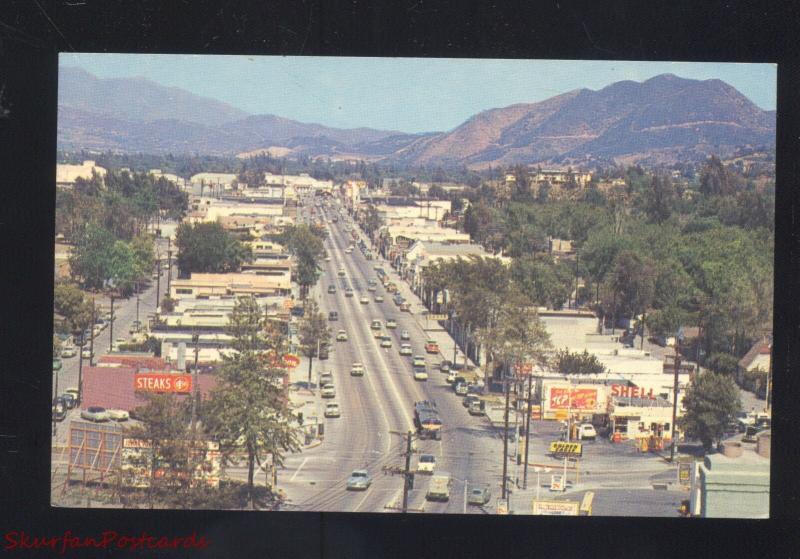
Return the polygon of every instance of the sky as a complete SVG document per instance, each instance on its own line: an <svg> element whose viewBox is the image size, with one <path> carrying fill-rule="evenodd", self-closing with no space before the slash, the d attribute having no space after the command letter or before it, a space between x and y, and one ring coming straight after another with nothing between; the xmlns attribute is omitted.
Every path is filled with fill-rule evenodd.
<svg viewBox="0 0 800 559"><path fill-rule="evenodd" d="M413 133L451 130L479 111L521 103L532 103L578 88L598 89L615 82L625 80L641 81L666 72L690 79L720 79L734 87L764 110L775 110L777 66L773 64L677 62L577 61L541 60L306 57L87 53L61 53L60 65L80 67L101 78L144 77L163 85L180 87L195 94L216 99L253 114L272 114L304 122L312 122L340 128L367 127Z"/></svg>

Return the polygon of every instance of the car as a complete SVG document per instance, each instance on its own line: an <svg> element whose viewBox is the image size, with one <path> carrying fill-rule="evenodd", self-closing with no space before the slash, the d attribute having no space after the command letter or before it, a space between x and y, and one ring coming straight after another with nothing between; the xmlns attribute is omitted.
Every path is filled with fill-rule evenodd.
<svg viewBox="0 0 800 559"><path fill-rule="evenodd" d="M370 327L374 331L382 329L382 325L380 320L374 319L376 320L372 320Z"/></svg>
<svg viewBox="0 0 800 559"><path fill-rule="evenodd" d="M360 299L360 303L363 304L368 304L369 302L369 298L366 296L362 296Z"/></svg>
<svg viewBox="0 0 800 559"><path fill-rule="evenodd" d="M579 425L578 430L578 440L595 440L597 436L596 430L592 424L588 423L584 423Z"/></svg>
<svg viewBox="0 0 800 559"><path fill-rule="evenodd" d="M326 255L324 259L327 263L328 262L331 260L331 257L328 255Z"/></svg>
<svg viewBox="0 0 800 559"><path fill-rule="evenodd" d="M480 399L477 395L471 394L469 394L465 396L465 397L462 401L463 406L468 408L473 401L480 401Z"/></svg>
<svg viewBox="0 0 800 559"><path fill-rule="evenodd" d="M338 276L341 277L345 277L346 275L346 273L344 269L342 268L340 268L337 273Z"/></svg>
<svg viewBox="0 0 800 559"><path fill-rule="evenodd" d="M64 393L67 394L72 394L76 399L77 400L79 393L78 389L74 387L70 387L70 388L65 389Z"/></svg>
<svg viewBox="0 0 800 559"><path fill-rule="evenodd" d="M363 364L359 362L352 363L350 374L352 376L357 376L362 377L365 373L365 369Z"/></svg>
<svg viewBox="0 0 800 559"><path fill-rule="evenodd" d="M410 340L410 335L409 331L404 329L404 330L401 331L400 336L401 340Z"/></svg>
<svg viewBox="0 0 800 559"><path fill-rule="evenodd" d="M140 321L134 321L132 324L130 330L129 328L129 333L132 334L138 333L141 329L142 325Z"/></svg>
<svg viewBox="0 0 800 559"><path fill-rule="evenodd" d="M348 341L348 337L346 331L344 330L339 330L337 333L336 340L339 341Z"/></svg>
<svg viewBox="0 0 800 559"><path fill-rule="evenodd" d="M338 312L334 311L330 311L328 317L329 321L338 321Z"/></svg>
<svg viewBox="0 0 800 559"><path fill-rule="evenodd" d="M340 417L340 409L338 403L328 403L325 408L324 413L325 418L336 418Z"/></svg>
<svg viewBox="0 0 800 559"><path fill-rule="evenodd" d="M336 286L334 285L329 285L328 287L328 291L326 291L330 294L335 294L336 292Z"/></svg>
<svg viewBox="0 0 800 559"><path fill-rule="evenodd" d="M329 349L327 345L326 343L326 345L322 345L320 346L318 358L321 360L327 360L329 357Z"/></svg>
<svg viewBox="0 0 800 559"><path fill-rule="evenodd" d="M70 393L64 393L60 397L64 402L66 409L72 409L76 406L77 402L77 395Z"/></svg>
<svg viewBox="0 0 800 559"><path fill-rule="evenodd" d="M400 304L399 309L402 312L409 312L410 314L410 305L408 302L404 302Z"/></svg>
<svg viewBox="0 0 800 559"><path fill-rule="evenodd" d="M413 376L415 380L422 381L427 381L428 377L427 372L424 366L422 367L415 366L413 369Z"/></svg>
<svg viewBox="0 0 800 559"><path fill-rule="evenodd" d="M399 351L400 355L404 355L408 356L412 355L413 350L410 344L401 344L400 349Z"/></svg>
<svg viewBox="0 0 800 559"><path fill-rule="evenodd" d="M403 297L398 294L393 297L393 302L398 306L402 304L405 300Z"/></svg>
<svg viewBox="0 0 800 559"><path fill-rule="evenodd" d="M109 421L109 416L107 411L105 408L97 406L91 406L86 409L81 411L80 416L84 419L94 422L104 422Z"/></svg>
<svg viewBox="0 0 800 559"><path fill-rule="evenodd" d="M354 296L354 292L353 289L348 287L345 291L345 296L348 297L352 297Z"/></svg>
<svg viewBox="0 0 800 559"><path fill-rule="evenodd" d="M290 311L291 316L299 317L303 317L305 313L304 308L305 307L299 306L293 306Z"/></svg>
<svg viewBox="0 0 800 559"><path fill-rule="evenodd" d="M372 482L372 479L366 470L354 470L348 478L346 484L347 490L365 490L369 488Z"/></svg>
<svg viewBox="0 0 800 559"><path fill-rule="evenodd" d="M467 394L475 394L479 395L483 393L483 384L476 382L468 382L467 385Z"/></svg>
<svg viewBox="0 0 800 559"><path fill-rule="evenodd" d="M67 346L62 349L61 354L61 358L71 358L76 356L77 354L77 350L76 348L71 346Z"/></svg>
<svg viewBox="0 0 800 559"><path fill-rule="evenodd" d="M417 355L412 358L412 366L420 366L424 367L426 365L424 356Z"/></svg>
<svg viewBox="0 0 800 559"><path fill-rule="evenodd" d="M444 373L448 373L450 370L451 366L451 362L449 360L445 360L440 363L439 368L440 372Z"/></svg>
<svg viewBox="0 0 800 559"><path fill-rule="evenodd" d="M377 288L376 287L375 285L368 285L367 290L370 292L375 292Z"/></svg>
<svg viewBox="0 0 800 559"><path fill-rule="evenodd" d="M373 332L373 337L376 339L382 339L383 335L384 335L382 331L383 330L377 330Z"/></svg>
<svg viewBox="0 0 800 559"><path fill-rule="evenodd" d="M348 247L349 248L345 249L345 253L348 254L352 254L353 250L352 248Z"/></svg>
<svg viewBox="0 0 800 559"><path fill-rule="evenodd" d="M436 464L436 459L434 455L430 454L422 454L419 458L416 471L419 473L428 473L432 474L434 472Z"/></svg>
<svg viewBox="0 0 800 559"><path fill-rule="evenodd" d="M397 324L395 320L393 319L389 319L386 323L386 328L389 329L393 329L397 328Z"/></svg>
<svg viewBox="0 0 800 559"><path fill-rule="evenodd" d="M86 348L82 350L81 355L83 359L91 359L92 357L92 352L90 348Z"/></svg>
<svg viewBox="0 0 800 559"><path fill-rule="evenodd" d="M323 371L320 375L320 385L323 386L329 384L333 384L333 376L331 371Z"/></svg>
<svg viewBox="0 0 800 559"><path fill-rule="evenodd" d="M439 352L439 348L438 343L434 340L427 340L425 346L425 351L430 354L434 354Z"/></svg>
<svg viewBox="0 0 800 559"><path fill-rule="evenodd" d="M470 484L467 489L467 504L471 505L482 506L486 505L491 500L491 493L488 486L475 484Z"/></svg>
<svg viewBox="0 0 800 559"><path fill-rule="evenodd" d="M476 399L478 400L473 400L470 404L468 408L468 414L475 416L481 416L485 415L485 401L480 399Z"/></svg>
<svg viewBox="0 0 800 559"><path fill-rule="evenodd" d="M67 408L62 398L59 397L54 399L52 406L52 419L59 422L64 420L67 415Z"/></svg>
<svg viewBox="0 0 800 559"><path fill-rule="evenodd" d="M454 371L450 371L447 376L446 381L448 384L452 384L455 380L457 376L457 375Z"/></svg>
<svg viewBox="0 0 800 559"><path fill-rule="evenodd" d="M129 419L129 415L128 411L123 410L119 409L108 409L107 412L109 419L114 420L118 422L126 421Z"/></svg>
<svg viewBox="0 0 800 559"><path fill-rule="evenodd" d="M384 336L383 336L380 343L380 347L385 348L391 348L392 346L392 341L390 336L386 335Z"/></svg>
<svg viewBox="0 0 800 559"><path fill-rule="evenodd" d="M384 297L380 295L376 295L374 298L374 301L380 303L384 301Z"/></svg>
<svg viewBox="0 0 800 559"><path fill-rule="evenodd" d="M53 358L52 363L52 367L53 371L59 371L62 367L62 361L58 358Z"/></svg>
<svg viewBox="0 0 800 559"><path fill-rule="evenodd" d="M331 398L335 397L336 393L335 388L333 384L326 384L322 386L320 395L324 398Z"/></svg>
<svg viewBox="0 0 800 559"><path fill-rule="evenodd" d="M468 393L468 386L466 382L455 382L454 385L454 390L456 395L462 396L466 396Z"/></svg>

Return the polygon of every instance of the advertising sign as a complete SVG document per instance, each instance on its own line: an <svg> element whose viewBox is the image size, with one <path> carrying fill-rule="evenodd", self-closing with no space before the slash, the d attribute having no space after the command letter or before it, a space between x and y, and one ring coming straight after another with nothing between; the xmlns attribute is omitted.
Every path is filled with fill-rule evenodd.
<svg viewBox="0 0 800 559"><path fill-rule="evenodd" d="M678 467L678 483L683 486L691 486L691 478L693 462L686 462L679 462Z"/></svg>
<svg viewBox="0 0 800 559"><path fill-rule="evenodd" d="M126 486L142 488L149 487L150 483L152 462L154 454L150 441L134 438L124 438L122 448L121 467L123 474L123 482ZM190 449L190 458L195 465L191 485L203 483L214 487L218 486L221 473L221 455L218 442L210 441L197 441L194 448ZM168 469L163 467L156 467L153 474L156 479L165 478L169 473ZM187 471L179 471L174 473L174 479L186 479L189 475ZM166 446L170 443L166 441L162 444Z"/></svg>
<svg viewBox="0 0 800 559"><path fill-rule="evenodd" d="M650 399L655 400L656 397L652 388L648 389L635 386L629 386L618 384L611 384L611 396Z"/></svg>
<svg viewBox="0 0 800 559"><path fill-rule="evenodd" d="M448 316L445 314L427 314L427 319L436 321L440 321L447 320Z"/></svg>
<svg viewBox="0 0 800 559"><path fill-rule="evenodd" d="M564 476L560 475L551 475L551 479L550 488L551 491L560 491L558 492L564 491L565 487L564 480Z"/></svg>
<svg viewBox="0 0 800 559"><path fill-rule="evenodd" d="M300 359L297 355L289 354L285 354L282 358L283 364L287 367L292 369L297 367L300 363Z"/></svg>
<svg viewBox="0 0 800 559"><path fill-rule="evenodd" d="M192 388L192 376L188 374L156 373L138 373L134 375L134 389L138 391L156 392L163 393L167 392L176 393L189 393Z"/></svg>
<svg viewBox="0 0 800 559"><path fill-rule="evenodd" d="M574 501L533 500L532 513L534 515L563 516L578 516L579 508L579 503Z"/></svg>
<svg viewBox="0 0 800 559"><path fill-rule="evenodd" d="M576 411L595 411L598 402L597 389L573 389L563 388L551 387L550 392L549 406L553 410L565 410L570 409Z"/></svg>
<svg viewBox="0 0 800 559"><path fill-rule="evenodd" d="M549 452L554 455L561 456L573 456L578 457L582 456L582 444L580 443L559 441L554 441L550 443Z"/></svg>

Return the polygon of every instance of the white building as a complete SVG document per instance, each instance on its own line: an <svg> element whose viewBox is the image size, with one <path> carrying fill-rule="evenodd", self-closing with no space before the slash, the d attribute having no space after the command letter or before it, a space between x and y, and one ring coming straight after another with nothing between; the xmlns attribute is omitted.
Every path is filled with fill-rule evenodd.
<svg viewBox="0 0 800 559"><path fill-rule="evenodd" d="M71 188L79 177L86 180L92 179L93 173L102 178L106 176L107 172L105 168L97 166L95 161L91 160L85 160L81 165L57 164L57 171L56 182L57 186L65 188Z"/></svg>

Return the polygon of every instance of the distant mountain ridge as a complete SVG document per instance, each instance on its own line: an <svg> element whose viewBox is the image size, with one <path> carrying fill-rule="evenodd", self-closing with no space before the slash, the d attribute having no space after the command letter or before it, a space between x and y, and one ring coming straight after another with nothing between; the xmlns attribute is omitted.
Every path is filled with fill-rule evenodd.
<svg viewBox="0 0 800 559"><path fill-rule="evenodd" d="M703 157L708 153L724 153L743 146L775 145L775 111L763 111L733 87L719 80L689 80L665 73L642 82L620 81L599 90L578 89L535 103L525 103L482 111L448 132L413 134L367 128L341 129L296 121L274 115L251 115L230 105L140 78L100 79L78 68L60 68L58 141L60 149L109 149L122 152L235 154L269 148L286 148L291 155L360 157L406 165L464 165L476 168L520 163L575 162Z"/></svg>

